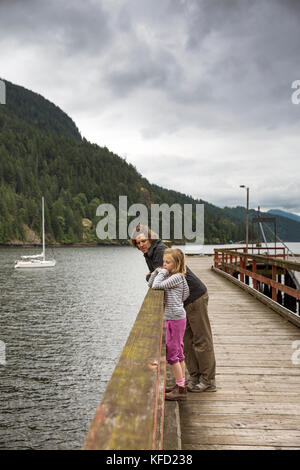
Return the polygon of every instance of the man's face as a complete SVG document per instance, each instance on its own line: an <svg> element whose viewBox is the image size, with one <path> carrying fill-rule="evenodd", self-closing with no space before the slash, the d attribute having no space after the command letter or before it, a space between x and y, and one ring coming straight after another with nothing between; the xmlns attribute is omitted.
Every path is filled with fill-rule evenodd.
<svg viewBox="0 0 300 470"><path fill-rule="evenodd" d="M140 234L136 239L136 244L139 250L143 252L144 254L148 252L148 251L151 246L151 242L146 238L144 234Z"/></svg>

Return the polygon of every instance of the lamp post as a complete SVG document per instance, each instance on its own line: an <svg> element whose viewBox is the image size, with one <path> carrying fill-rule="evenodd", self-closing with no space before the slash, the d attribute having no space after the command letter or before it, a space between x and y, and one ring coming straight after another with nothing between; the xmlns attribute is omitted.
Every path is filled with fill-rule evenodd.
<svg viewBox="0 0 300 470"><path fill-rule="evenodd" d="M248 221L249 203L249 187L247 187L244 185L240 185L240 188L245 188L247 192L247 198L246 215L246 251L248 254Z"/></svg>

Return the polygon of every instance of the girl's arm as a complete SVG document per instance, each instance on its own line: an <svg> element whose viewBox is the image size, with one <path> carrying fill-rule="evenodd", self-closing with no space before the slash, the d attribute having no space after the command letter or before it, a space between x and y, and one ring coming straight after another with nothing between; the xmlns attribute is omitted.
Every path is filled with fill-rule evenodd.
<svg viewBox="0 0 300 470"><path fill-rule="evenodd" d="M180 274L176 274L172 275L166 279L165 280L166 277L169 273L167 269L162 269L159 273L155 278L152 287L154 289L159 289L163 290L172 288L176 286L181 282L182 282L182 279Z"/></svg>
<svg viewBox="0 0 300 470"><path fill-rule="evenodd" d="M158 273L157 269L155 269L150 275L148 282L148 286L151 287L152 287L153 282Z"/></svg>

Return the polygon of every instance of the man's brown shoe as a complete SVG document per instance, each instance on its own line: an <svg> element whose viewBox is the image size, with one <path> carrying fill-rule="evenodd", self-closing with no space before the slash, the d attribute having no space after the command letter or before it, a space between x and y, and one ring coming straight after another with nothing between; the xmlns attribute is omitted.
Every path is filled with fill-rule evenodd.
<svg viewBox="0 0 300 470"><path fill-rule="evenodd" d="M176 386L173 391L170 392L165 394L165 399L168 400L172 400L174 401L179 400L186 400L187 398L187 392L186 387L179 387L176 383Z"/></svg>
<svg viewBox="0 0 300 470"><path fill-rule="evenodd" d="M176 386L176 382L174 385L166 386L165 391L165 393L168 393L174 390L175 390Z"/></svg>
<svg viewBox="0 0 300 470"><path fill-rule="evenodd" d="M206 392L214 392L217 390L215 384L206 384L200 381L198 384L189 383L187 387L188 391L197 393Z"/></svg>

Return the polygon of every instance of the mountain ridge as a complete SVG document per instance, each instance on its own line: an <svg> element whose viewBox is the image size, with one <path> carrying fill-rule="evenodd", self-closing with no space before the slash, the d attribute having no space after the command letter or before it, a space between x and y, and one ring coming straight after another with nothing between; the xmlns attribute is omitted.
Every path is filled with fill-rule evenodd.
<svg viewBox="0 0 300 470"><path fill-rule="evenodd" d="M294 220L300 222L300 216L296 214L286 211L285 211L278 209L272 209L267 212L268 214L277 215L288 218L292 220Z"/></svg>
<svg viewBox="0 0 300 470"><path fill-rule="evenodd" d="M38 129L57 135L69 137L73 137L76 139L81 140L82 138L76 125L72 119L59 107L41 95L23 87L2 79L6 86L6 105L2 105L1 108L2 113L12 116Z"/></svg>

